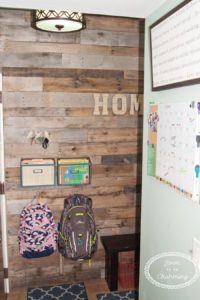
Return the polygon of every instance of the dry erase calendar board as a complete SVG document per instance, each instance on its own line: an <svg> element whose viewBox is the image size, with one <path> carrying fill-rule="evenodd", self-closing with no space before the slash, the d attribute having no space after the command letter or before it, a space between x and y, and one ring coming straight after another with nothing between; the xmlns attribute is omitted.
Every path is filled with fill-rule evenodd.
<svg viewBox="0 0 200 300"><path fill-rule="evenodd" d="M150 105L148 120L149 129L148 152L148 175L154 176L159 180L167 184L195 201L199 201L200 188L200 102L192 102L190 103L182 103L164 104Z"/></svg>
<svg viewBox="0 0 200 300"><path fill-rule="evenodd" d="M152 72L152 90L158 90L200 82L200 0L186 0L156 22L150 27Z"/></svg>

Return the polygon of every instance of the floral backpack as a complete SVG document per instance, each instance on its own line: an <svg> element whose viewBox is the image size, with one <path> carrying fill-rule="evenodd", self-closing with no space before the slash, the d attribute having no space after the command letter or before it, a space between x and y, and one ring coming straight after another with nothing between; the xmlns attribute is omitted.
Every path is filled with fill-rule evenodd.
<svg viewBox="0 0 200 300"><path fill-rule="evenodd" d="M26 206L22 211L20 217L20 228L18 234L19 245L20 253L23 257L28 258L34 258L48 256L52 254L56 250L57 246L57 228L55 222L54 224L53 216L51 211L46 204L38 203L31 203Z"/></svg>

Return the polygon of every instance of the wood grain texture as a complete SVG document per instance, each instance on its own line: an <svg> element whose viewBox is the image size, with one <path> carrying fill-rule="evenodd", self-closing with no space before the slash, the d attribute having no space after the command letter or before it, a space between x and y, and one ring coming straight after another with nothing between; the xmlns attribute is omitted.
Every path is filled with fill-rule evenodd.
<svg viewBox="0 0 200 300"><path fill-rule="evenodd" d="M101 55L105 56L109 55L116 56L123 56L144 57L144 51L143 47L110 46L96 45L71 44L61 43L55 43L47 42L49 43L41 42L29 42L9 40L0 41L0 52L7 53L16 53L14 54L21 53L55 53L81 55Z"/></svg>
<svg viewBox="0 0 200 300"><path fill-rule="evenodd" d="M78 191L82 193L84 193L90 196L99 195L103 196L108 195L112 197L119 194L120 193L126 193L124 194L137 192L136 187L137 189L137 184L136 186L130 185L127 182L127 185L121 185L117 184L113 186L108 186L108 185L96 187L91 185L78 186L80 187L74 186L70 187L60 186L52 187L48 189L40 189L40 196L50 201L54 201L54 198L60 198L64 199L65 196L68 195L69 191L73 193L78 193ZM36 191L36 189L26 189L18 188L20 189L7 191L7 199L10 200L15 199L13 200L27 199L31 200L35 195ZM12 168L7 168L7 172L11 174L10 177L14 177L18 176L20 171L18 167L14 167Z"/></svg>
<svg viewBox="0 0 200 300"><path fill-rule="evenodd" d="M16 108L16 101L17 103L17 109L22 108L29 110L31 106L30 102L33 101L34 105L34 108L54 108L54 110L57 108L67 108L65 109L74 108L78 109L87 108L91 108L94 110L95 93L83 93L75 92L77 93L63 92L38 92L40 91L26 93L28 92L15 91L13 92L4 92L4 108ZM108 108L112 109L112 101L113 97L119 93L107 93L107 104ZM136 98L138 94L131 94L127 93L125 94L127 101L127 107L130 108L130 102L132 97ZM142 95L139 95L139 101L141 105L141 109L139 110L139 114L142 114L143 110L143 99ZM102 98L104 94L103 94L98 91L98 95ZM14 67L14 74L16 69Z"/></svg>
<svg viewBox="0 0 200 300"><path fill-rule="evenodd" d="M93 30L97 29L110 31L129 32L144 33L144 21L140 19L126 18L122 18L118 17L116 21L116 17L100 16L99 15L98 22L96 22L96 17L91 15L86 15L86 19L87 27L88 29Z"/></svg>
<svg viewBox="0 0 200 300"><path fill-rule="evenodd" d="M143 34L139 34L134 32L120 32L116 31L116 32L112 31L100 30L86 30L82 31L80 36L80 40L82 44L103 45L114 46L143 47Z"/></svg>
<svg viewBox="0 0 200 300"><path fill-rule="evenodd" d="M62 67L77 68L84 69L88 68L93 69L106 69L111 70L109 69L118 70L143 70L143 59L139 57L135 56L113 56L91 55L81 55L79 56L75 55L63 54L62 59Z"/></svg>
<svg viewBox="0 0 200 300"><path fill-rule="evenodd" d="M130 128L120 128L114 129L110 128L108 129L89 129L88 132L88 142L122 142L137 141L142 138L142 130L138 129L139 128L134 128L130 130Z"/></svg>
<svg viewBox="0 0 200 300"><path fill-rule="evenodd" d="M3 90L6 91L42 91L43 87L42 86L42 78L37 78L33 77L29 78L25 77L3 77Z"/></svg>
<svg viewBox="0 0 200 300"><path fill-rule="evenodd" d="M101 92L106 93L110 92L111 93L119 92L126 93L143 93L143 82L144 81L140 80L108 79L100 78L81 78L77 79L65 78L49 78L47 77L43 79L43 92L77 92L96 93L101 90Z"/></svg>
<svg viewBox="0 0 200 300"><path fill-rule="evenodd" d="M93 114L90 118L84 117L52 117L51 119L48 117L8 117L5 121L5 126L11 126L20 127L24 128L24 124L26 124L26 128L47 128L45 129L52 128L104 128L102 127L109 128L134 128L141 127L142 121L142 117L132 116L126 116L125 118L122 116L93 116Z"/></svg>
<svg viewBox="0 0 200 300"><path fill-rule="evenodd" d="M11 76L22 77L28 76L26 77L40 77L44 78L45 77L76 78L92 77L93 78L111 78L115 77L120 78L124 78L124 71L110 70L105 70L102 68L99 70L94 70L83 68L85 69L80 69L68 68L55 68L50 68L50 66L47 67L49 68L41 68L31 67L27 68L23 67L4 67L3 70L3 76L7 77Z"/></svg>
<svg viewBox="0 0 200 300"><path fill-rule="evenodd" d="M92 69L99 70L97 69L116 70L143 70L143 58L134 55L130 56L120 55L106 55L104 56L100 54L98 55L84 54L80 55L74 54L48 53L35 53L10 53L8 58L7 53L0 53L0 63L2 67L23 67L52 68L67 68Z"/></svg>
<svg viewBox="0 0 200 300"><path fill-rule="evenodd" d="M62 54L56 53L51 54L47 53L41 53L37 54L33 53L11 54L10 52L9 56L5 53L0 54L0 64L4 67L36 67L45 68L51 67L58 68L62 66Z"/></svg>
<svg viewBox="0 0 200 300"><path fill-rule="evenodd" d="M12 287L36 285L79 281L91 278L100 278L105 266L105 253L100 241L90 268L87 262L75 262L67 259L63 263L64 274L60 276L60 258L58 252L49 257L32 260L26 260L20 256L18 246L18 233L20 212L35 196L40 194L51 209L56 223L59 221L65 197L74 193L82 193L92 197L98 236L138 232L140 227L142 134L143 112L143 63L144 49L143 45L144 21L139 19L86 15L88 28L81 32L62 34L39 32L30 27L30 11L0 10L0 66L3 76L3 85L2 98L4 109L5 158L6 193L8 217L8 234L9 272ZM89 156L92 163L92 176L90 185L80 186L62 186L22 188L20 180L20 159L25 158L41 158L82 157ZM27 137L30 130L37 132L47 130L50 135L50 145L45 151L39 144L31 144ZM94 115L96 99L100 103L104 98L107 114L102 116L102 108L99 108L99 115ZM121 98L123 98L123 114L116 116L115 112L121 112ZM0 282L3 275L0 268ZM21 294L16 294L14 300Z"/></svg>

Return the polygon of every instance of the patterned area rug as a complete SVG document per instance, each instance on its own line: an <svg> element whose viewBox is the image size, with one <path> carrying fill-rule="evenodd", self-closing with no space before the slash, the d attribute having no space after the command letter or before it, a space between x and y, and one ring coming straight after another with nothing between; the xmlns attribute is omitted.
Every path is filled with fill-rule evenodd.
<svg viewBox="0 0 200 300"><path fill-rule="evenodd" d="M97 299L100 300L138 300L138 292L131 290L127 291L113 292L98 294L97 295Z"/></svg>
<svg viewBox="0 0 200 300"><path fill-rule="evenodd" d="M32 288L28 288L27 299L28 300L79 300L88 300L85 288L84 283L78 283L76 284L66 284L54 286L46 287Z"/></svg>

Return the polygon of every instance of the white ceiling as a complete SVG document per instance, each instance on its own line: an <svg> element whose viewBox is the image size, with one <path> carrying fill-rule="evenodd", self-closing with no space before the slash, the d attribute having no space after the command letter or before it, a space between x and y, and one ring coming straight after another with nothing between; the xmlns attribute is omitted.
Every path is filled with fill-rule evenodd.
<svg viewBox="0 0 200 300"><path fill-rule="evenodd" d="M5 8L35 9L47 9L75 11L78 11L83 13L94 14L110 15L117 16L134 17L139 18L145 18L165 2L170 0L55 0L21 0L0 0L0 7Z"/></svg>

